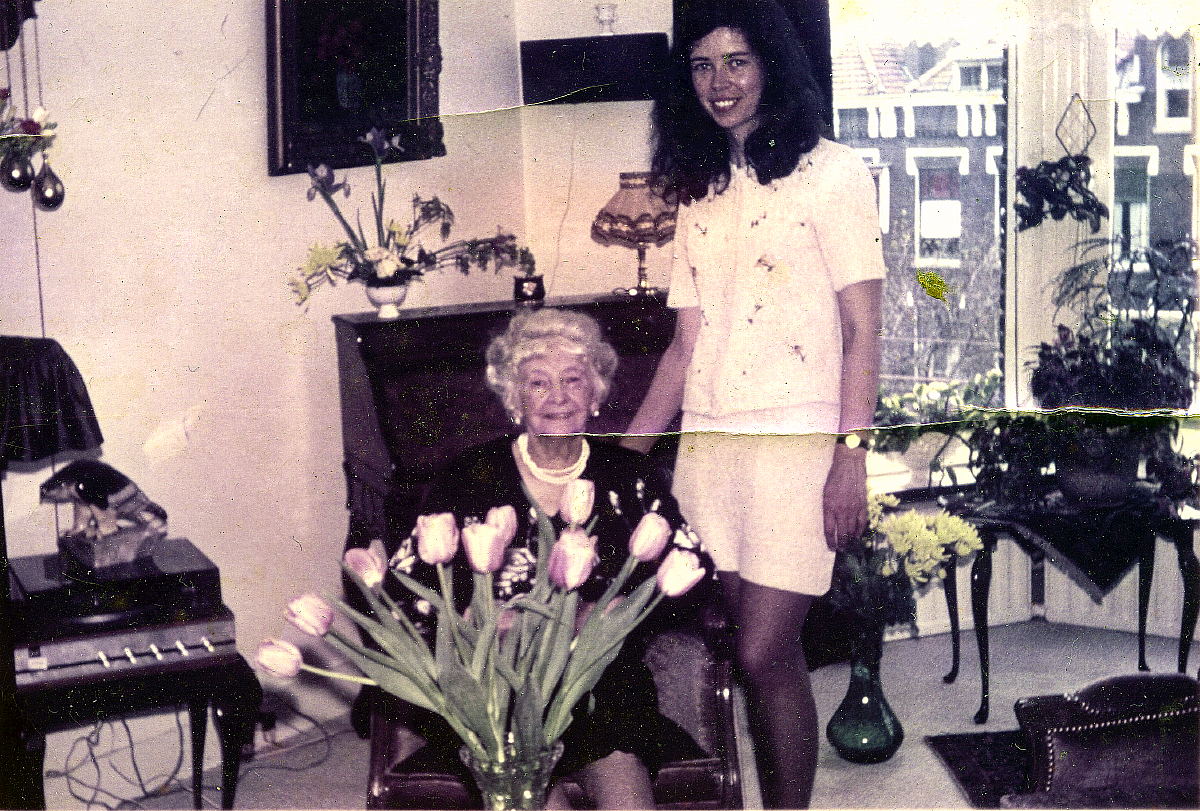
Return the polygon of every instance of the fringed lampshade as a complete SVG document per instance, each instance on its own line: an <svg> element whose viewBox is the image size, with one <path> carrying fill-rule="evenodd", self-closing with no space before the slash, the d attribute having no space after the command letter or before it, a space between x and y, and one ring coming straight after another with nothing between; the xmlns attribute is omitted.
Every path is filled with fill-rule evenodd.
<svg viewBox="0 0 1200 811"><path fill-rule="evenodd" d="M620 174L620 187L616 193L597 214L592 226L592 237L603 244L616 244L636 249L638 253L638 280L633 288L618 288L613 292L634 296L655 294L658 290L648 285L645 262L646 250L650 245L661 245L673 238L676 221L676 207L669 204L655 192L650 183L652 175L648 172L626 172Z"/></svg>

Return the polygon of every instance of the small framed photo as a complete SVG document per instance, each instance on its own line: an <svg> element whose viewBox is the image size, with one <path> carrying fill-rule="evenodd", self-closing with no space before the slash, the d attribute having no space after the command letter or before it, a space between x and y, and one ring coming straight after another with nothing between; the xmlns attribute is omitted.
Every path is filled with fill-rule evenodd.
<svg viewBox="0 0 1200 811"><path fill-rule="evenodd" d="M269 175L304 172L310 164L338 168L369 165L374 161L372 149L358 139L372 128L378 128L390 138L398 136L399 160L419 160L444 155L443 132L438 115L438 79L441 67L441 52L438 40L438 0L266 0Z"/></svg>

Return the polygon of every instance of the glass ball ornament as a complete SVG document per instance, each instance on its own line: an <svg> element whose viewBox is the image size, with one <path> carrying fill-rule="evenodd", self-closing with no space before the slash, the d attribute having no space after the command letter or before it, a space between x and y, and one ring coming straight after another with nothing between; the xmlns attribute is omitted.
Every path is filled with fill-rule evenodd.
<svg viewBox="0 0 1200 811"><path fill-rule="evenodd" d="M49 162L43 159L42 165L32 183L32 192L36 205L44 210L52 211L58 208L63 204L65 197L65 187L59 178L50 167Z"/></svg>
<svg viewBox="0 0 1200 811"><path fill-rule="evenodd" d="M15 191L22 191L28 189L31 185L35 176L33 164L29 156L17 151L9 151L0 161L0 181L8 188Z"/></svg>

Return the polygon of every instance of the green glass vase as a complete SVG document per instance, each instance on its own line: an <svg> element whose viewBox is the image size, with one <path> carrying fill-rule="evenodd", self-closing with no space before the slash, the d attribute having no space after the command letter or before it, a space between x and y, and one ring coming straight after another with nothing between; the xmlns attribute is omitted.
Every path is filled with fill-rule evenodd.
<svg viewBox="0 0 1200 811"><path fill-rule="evenodd" d="M532 753L517 752L511 744L507 745L504 759L478 759L465 745L460 751L460 757L471 773L482 795L484 809L488 811L506 811L518 809L544 809L552 771L562 754L563 744L559 740L549 748Z"/></svg>
<svg viewBox="0 0 1200 811"><path fill-rule="evenodd" d="M883 762L893 756L903 741L904 734L903 727L885 698L880 678L883 624L869 622L856 629L851 651L851 669L849 687L846 695L828 723L826 730L827 738L841 757L851 762L867 764Z"/></svg>

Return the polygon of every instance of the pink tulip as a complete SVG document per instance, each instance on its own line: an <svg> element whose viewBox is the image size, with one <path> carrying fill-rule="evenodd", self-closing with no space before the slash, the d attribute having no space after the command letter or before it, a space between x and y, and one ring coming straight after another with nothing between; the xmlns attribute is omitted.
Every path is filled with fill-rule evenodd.
<svg viewBox="0 0 1200 811"><path fill-rule="evenodd" d="M667 597L677 597L685 593L705 577L706 572L700 564L699 556L693 552L681 549L674 549L665 556L657 572L657 582L659 590Z"/></svg>
<svg viewBox="0 0 1200 811"><path fill-rule="evenodd" d="M589 537L585 531L579 528L568 528L562 532L558 540L551 549L548 565L549 578L554 584L567 591L575 589L587 580L598 561L595 537Z"/></svg>
<svg viewBox="0 0 1200 811"><path fill-rule="evenodd" d="M291 643L284 640L271 638L264 640L257 652L255 661L259 669L273 676L286 679L295 677L299 672L302 660L301 654L298 648Z"/></svg>
<svg viewBox="0 0 1200 811"><path fill-rule="evenodd" d="M286 619L306 634L319 637L327 634L333 619L333 608L320 596L309 593L293 599L287 606Z"/></svg>
<svg viewBox="0 0 1200 811"><path fill-rule="evenodd" d="M435 565L450 562L457 552L459 540L459 531L454 514L446 512L437 514L420 516L417 520L415 532L418 542L418 555L426 564Z"/></svg>
<svg viewBox="0 0 1200 811"><path fill-rule="evenodd" d="M515 536L517 529L517 515L514 507L510 505L492 508L488 511L485 523L497 527L502 544L506 547L511 543Z"/></svg>
<svg viewBox="0 0 1200 811"><path fill-rule="evenodd" d="M658 559L662 553L671 534L670 525L664 517L654 512L649 512L643 515L630 538L629 545L630 555L642 562L650 562Z"/></svg>
<svg viewBox="0 0 1200 811"><path fill-rule="evenodd" d="M559 514L567 523L573 526L580 526L591 516L594 504L595 486L591 480L577 479L567 483L562 493L559 508Z"/></svg>
<svg viewBox="0 0 1200 811"><path fill-rule="evenodd" d="M464 526L461 533L463 546L472 569L477 572L484 573L497 571L503 563L507 543L502 541L501 529L488 523L475 523Z"/></svg>
<svg viewBox="0 0 1200 811"><path fill-rule="evenodd" d="M344 565L360 578L368 588L374 588L382 582L386 568L386 560L375 550L355 547L346 551L343 558Z"/></svg>

